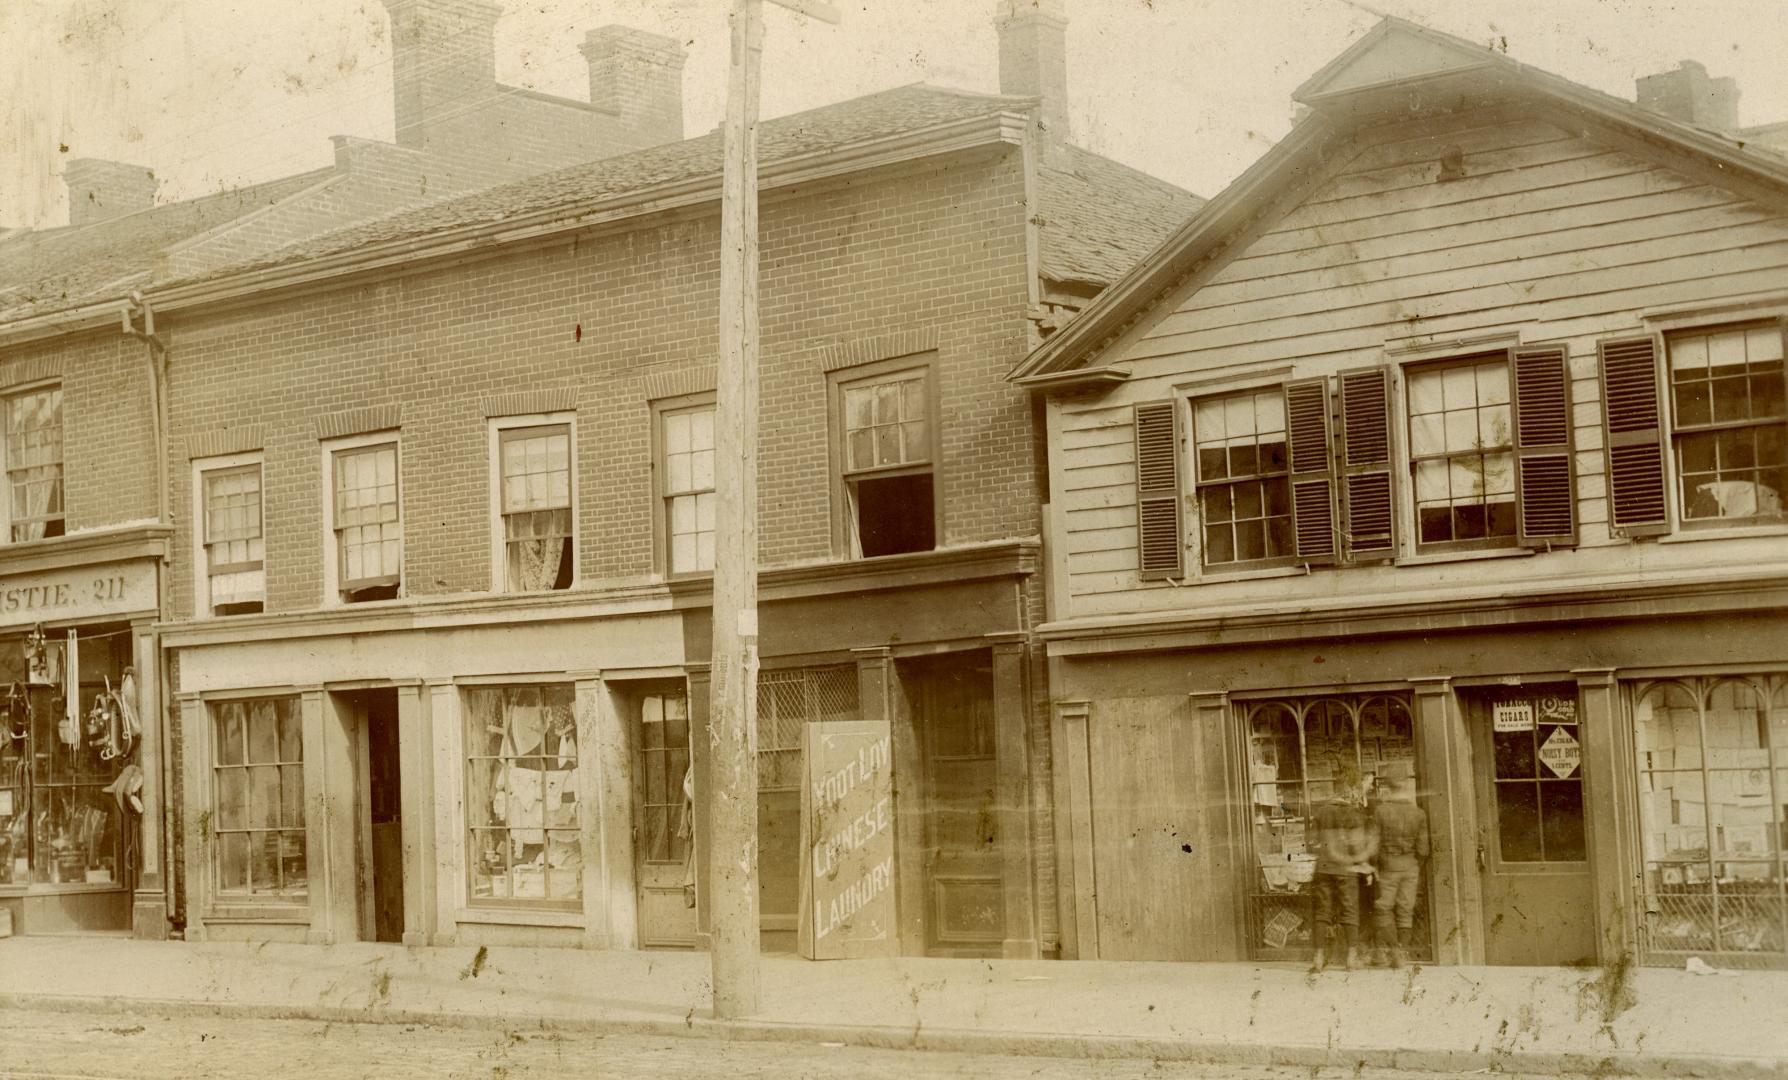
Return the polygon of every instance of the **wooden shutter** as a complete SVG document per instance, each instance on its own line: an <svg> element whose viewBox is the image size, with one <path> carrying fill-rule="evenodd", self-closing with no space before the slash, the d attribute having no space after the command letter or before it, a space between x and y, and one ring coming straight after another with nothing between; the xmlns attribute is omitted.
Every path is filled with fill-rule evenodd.
<svg viewBox="0 0 1788 1080"><path fill-rule="evenodd" d="M1145 580L1179 577L1182 572L1182 552L1176 421L1177 407L1173 402L1138 404L1134 410L1136 446L1138 539L1140 576Z"/></svg>
<svg viewBox="0 0 1788 1080"><path fill-rule="evenodd" d="M1284 388L1296 558L1308 564L1331 564L1336 560L1334 497L1330 451L1328 410L1329 406L1326 378L1288 382Z"/></svg>
<svg viewBox="0 0 1788 1080"><path fill-rule="evenodd" d="M1616 534L1630 536L1658 535L1669 531L1662 414L1659 398L1656 346L1652 337L1599 343L1606 442L1610 526Z"/></svg>
<svg viewBox="0 0 1788 1080"><path fill-rule="evenodd" d="M1395 553L1388 372L1381 368L1341 373L1339 378L1341 430L1339 453L1342 475L1344 556L1351 562L1392 558Z"/></svg>
<svg viewBox="0 0 1788 1080"><path fill-rule="evenodd" d="M1575 494L1574 490L1568 358L1563 347L1519 349L1514 353L1512 389L1518 511L1517 535L1520 545L1532 547L1567 546L1577 543Z"/></svg>

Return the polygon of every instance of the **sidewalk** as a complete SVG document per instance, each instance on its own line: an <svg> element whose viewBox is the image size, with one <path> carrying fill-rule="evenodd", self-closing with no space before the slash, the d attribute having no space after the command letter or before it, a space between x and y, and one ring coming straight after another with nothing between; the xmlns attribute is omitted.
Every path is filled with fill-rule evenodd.
<svg viewBox="0 0 1788 1080"><path fill-rule="evenodd" d="M736 1023L711 1020L706 954L495 948L411 949L387 945L297 946L28 937L0 940L0 1007L195 1013L531 1029L618 1031L761 1040L784 1039L1006 1054L1402 1068L1454 1074L1487 1070L1615 1075L1788 1077L1788 971L1699 976L1674 970L1636 969L1626 975L1598 970L1433 967L1309 975L1292 965L981 961L921 959L809 962L786 956L765 957L762 1014Z"/></svg>

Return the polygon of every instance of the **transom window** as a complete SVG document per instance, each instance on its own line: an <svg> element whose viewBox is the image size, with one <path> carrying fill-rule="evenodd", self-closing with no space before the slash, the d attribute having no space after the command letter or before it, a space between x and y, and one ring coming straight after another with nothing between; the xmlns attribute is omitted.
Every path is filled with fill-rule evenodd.
<svg viewBox="0 0 1788 1080"><path fill-rule="evenodd" d="M571 499L570 438L569 424L502 429L498 434L501 477L501 513L503 521L506 590L512 592L569 589L573 576L573 517Z"/></svg>
<svg viewBox="0 0 1788 1080"><path fill-rule="evenodd" d="M212 614L219 615L261 612L265 593L264 549L261 465L255 464L208 470L202 473L203 527L207 581L207 596Z"/></svg>
<svg viewBox="0 0 1788 1080"><path fill-rule="evenodd" d="M840 385L843 496L846 506L846 533L851 555L864 557L930 550L936 545L936 511L928 368L915 368L869 376Z"/></svg>
<svg viewBox="0 0 1788 1080"><path fill-rule="evenodd" d="M15 542L61 536L64 532L62 390L59 385L7 396L4 400L6 472L10 494L10 538Z"/></svg>
<svg viewBox="0 0 1788 1080"><path fill-rule="evenodd" d="M712 571L715 555L714 406L705 405L664 413L662 420L664 463L664 496L668 538L668 567L671 574Z"/></svg>
<svg viewBox="0 0 1788 1080"><path fill-rule="evenodd" d="M1672 335L1667 340L1679 504L1684 520L1772 518L1783 515L1782 496L1788 488L1788 410L1784 403L1783 335L1779 325L1773 323Z"/></svg>
<svg viewBox="0 0 1788 1080"><path fill-rule="evenodd" d="M401 579L403 533L399 498L397 446L396 442L335 451L333 455L334 489L334 530L337 541L339 585L343 600L352 601L395 598Z"/></svg>
<svg viewBox="0 0 1788 1080"><path fill-rule="evenodd" d="M1294 552L1287 466L1285 409L1282 389L1276 386L1268 390L1197 400L1193 405L1196 476L1203 540L1203 562L1208 566L1290 558Z"/></svg>
<svg viewBox="0 0 1788 1080"><path fill-rule="evenodd" d="M1411 369L1408 378L1410 454L1414 480L1419 545L1450 544L1475 547L1514 540L1517 522L1515 462L1508 359L1505 354L1491 357Z"/></svg>

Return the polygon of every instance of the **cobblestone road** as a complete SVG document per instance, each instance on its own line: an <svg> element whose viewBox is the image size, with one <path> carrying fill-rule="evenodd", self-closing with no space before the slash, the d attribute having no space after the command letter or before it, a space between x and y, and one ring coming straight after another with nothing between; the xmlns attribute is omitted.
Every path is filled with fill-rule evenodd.
<svg viewBox="0 0 1788 1080"><path fill-rule="evenodd" d="M1208 1066L1123 1060L1077 1061L1043 1058L879 1050L799 1043L729 1043L704 1038L476 1031L378 1024L355 1024L13 1010L0 1012L0 1079L33 1080L68 1077L179 1080L303 1078L394 1080L456 1078L577 1077L581 1080L724 1078L728 1080L834 1078L861 1080L922 1080L933 1076L973 1080L1210 1080L1433 1080L1432 1074L1370 1070Z"/></svg>

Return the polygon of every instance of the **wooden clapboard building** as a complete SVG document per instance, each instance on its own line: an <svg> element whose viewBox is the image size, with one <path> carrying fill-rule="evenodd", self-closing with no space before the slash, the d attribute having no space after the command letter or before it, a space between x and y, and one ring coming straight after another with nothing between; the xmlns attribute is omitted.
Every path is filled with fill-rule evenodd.
<svg viewBox="0 0 1788 1080"><path fill-rule="evenodd" d="M1396 761L1412 765L1435 839L1417 916L1426 955L1445 963L1681 962L1689 953L1743 966L1788 964L1783 820L1788 799L1788 450L1784 450L1783 326L1788 304L1788 161L1708 129L1732 127L1732 86L1691 65L1641 83L1641 100L1689 110L1724 99L1725 115L1662 115L1399 20L1387 20L1299 88L1308 113L1278 146L1013 373L1048 406L1048 649L1065 953L1086 958L1287 959L1310 949L1308 815L1351 764L1370 777Z"/></svg>

